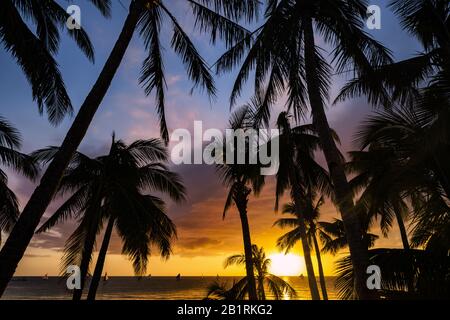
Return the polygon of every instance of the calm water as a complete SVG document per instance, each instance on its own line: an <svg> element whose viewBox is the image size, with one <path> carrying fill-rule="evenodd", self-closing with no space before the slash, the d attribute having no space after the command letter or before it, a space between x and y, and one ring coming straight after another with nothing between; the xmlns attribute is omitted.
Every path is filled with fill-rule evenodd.
<svg viewBox="0 0 450 320"><path fill-rule="evenodd" d="M175 300L179 299L198 300L205 298L208 285L215 280L215 277L183 277L179 282L173 277L155 277L139 279L135 277L112 277L106 282L102 282L99 286L97 299L134 300ZM10 282L3 299L48 299L52 300L71 299L71 294L66 288L65 281L55 277L51 277L47 280L36 277L22 277ZM302 279L298 277L284 277L297 292L297 299L310 299L310 296L307 279ZM330 299L337 299L335 290L333 277L327 277L327 285L328 295ZM233 277L221 277L222 282L226 280L230 285L233 281Z"/></svg>

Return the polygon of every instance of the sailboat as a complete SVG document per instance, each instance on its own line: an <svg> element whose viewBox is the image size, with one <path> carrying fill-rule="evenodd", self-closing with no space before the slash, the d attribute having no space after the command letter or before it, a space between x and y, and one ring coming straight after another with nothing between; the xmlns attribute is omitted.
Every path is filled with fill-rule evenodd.
<svg viewBox="0 0 450 320"><path fill-rule="evenodd" d="M109 278L106 272L105 273L103 280L105 282L109 280Z"/></svg>
<svg viewBox="0 0 450 320"><path fill-rule="evenodd" d="M176 280L179 281L181 280L181 274L179 274L176 276Z"/></svg>
<svg viewBox="0 0 450 320"><path fill-rule="evenodd" d="M42 280L48 280L49 278L48 279L48 274L45 274L42 278Z"/></svg>

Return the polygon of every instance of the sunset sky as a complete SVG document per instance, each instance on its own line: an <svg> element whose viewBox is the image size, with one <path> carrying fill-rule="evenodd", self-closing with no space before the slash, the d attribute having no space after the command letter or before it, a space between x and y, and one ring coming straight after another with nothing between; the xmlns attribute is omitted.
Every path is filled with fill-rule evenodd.
<svg viewBox="0 0 450 320"><path fill-rule="evenodd" d="M168 213L178 227L178 239L175 244L173 256L166 262L162 261L155 255L150 261L148 273L155 275L230 275L243 274L240 268L223 269L223 258L243 251L240 223L236 210L231 210L225 220L221 220L226 191L220 184L213 166L201 165L173 165L172 169L181 174L188 191L188 201L181 205L169 204ZM136 34L117 75L79 150L92 156L106 153L114 130L117 137L129 142L158 136L159 132L153 97L146 97L138 82L140 67L146 55L141 40ZM170 33L167 28L162 39L166 50L164 56L168 91L166 104L167 118L170 130L181 128L192 129L194 121L202 121L205 129L211 128L224 129L230 113L228 99L234 79L234 73L216 77L218 92L217 99L211 101L201 92L196 91L190 96L191 84L185 74L183 65L170 49ZM127 12L114 0L113 18L107 21L84 0L72 1L82 8L82 25L87 31L95 47L96 63L92 65L69 39L64 40L57 58L75 109L80 106L96 78L119 33ZM9 54L0 50L0 75L1 115L14 124L21 132L24 140L23 151L28 152L51 145L59 145L73 118L69 117L58 127L52 127L45 117L39 116L36 105L31 99L31 89L21 71ZM18 268L16 275L58 275L61 252L65 240L74 228L73 222L55 227L50 233L35 236ZM257 198L251 196L248 211L253 243L263 246L269 255L277 253L275 241L284 232L271 226L280 215L273 212L274 200L274 178L269 178L261 195ZM371 110L364 100L352 100L329 108L328 113L331 125L340 134L344 152L352 149L352 137L358 124ZM414 55L419 49L415 42L405 35L389 11L383 8L381 30L370 32L392 50L397 60ZM206 60L212 65L224 49L221 45L211 47L208 37L192 30L193 18L184 1L172 0L169 6L175 6L178 19L187 29ZM132 268L126 257L120 256L120 240L114 236L104 269L111 275L132 275ZM10 177L10 186L19 196L22 206L34 188L32 183L11 172ZM399 235L395 227L389 239L381 238L376 244L380 247L401 247ZM322 210L322 220L328 221L337 216L336 209L328 202ZM325 275L332 275L334 256L324 256ZM336 77L333 83L333 96L346 79ZM47 218L62 201L57 199L46 211ZM249 85L240 100L243 104L252 93ZM371 4L378 4L384 8L385 1L372 1ZM295 247L293 253L301 255L300 246ZM129 1L122 0L127 7Z"/></svg>

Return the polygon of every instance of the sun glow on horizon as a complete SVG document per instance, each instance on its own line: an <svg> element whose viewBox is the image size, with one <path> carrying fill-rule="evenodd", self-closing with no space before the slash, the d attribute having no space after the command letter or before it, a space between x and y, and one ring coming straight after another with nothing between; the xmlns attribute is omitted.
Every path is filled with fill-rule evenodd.
<svg viewBox="0 0 450 320"><path fill-rule="evenodd" d="M303 259L299 255L291 254L276 253L269 256L270 260L271 258L270 273L274 274L278 276L297 276L301 274L304 270L304 266Z"/></svg>

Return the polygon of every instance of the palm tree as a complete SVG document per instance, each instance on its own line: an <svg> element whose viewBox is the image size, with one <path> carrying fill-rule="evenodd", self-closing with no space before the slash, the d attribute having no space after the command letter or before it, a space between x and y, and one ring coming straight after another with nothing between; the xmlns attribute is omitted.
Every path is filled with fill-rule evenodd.
<svg viewBox="0 0 450 320"><path fill-rule="evenodd" d="M414 208L412 219L414 225L412 235L412 245L416 247L427 244L431 238L440 239L429 243L434 247L433 242L441 250L445 251L445 247L450 248L450 243L446 235L449 225L447 204L450 194L450 172L445 164L449 162L448 142L449 134L446 123L448 118L450 103L448 94L450 86L450 71L448 61L450 57L450 42L448 20L450 7L448 1L408 0L392 0L390 6L399 18L404 29L417 38L422 45L423 51L412 58L378 67L372 74L361 75L350 81L340 94L340 99L365 94L373 104L388 107L386 111L371 117L361 132L361 149L369 147L370 157L387 156L392 160L389 164L386 158L383 167L379 164L377 169L372 165L373 170L381 173L377 183L371 183L370 190L371 203L376 203L387 219L381 220L389 225L394 213L399 225L404 247L409 248L410 244L402 220L406 218L407 210L403 200L408 197ZM362 152L356 156L366 158ZM390 173L381 171L388 168ZM384 187L384 197L381 191ZM386 192L388 186L391 190Z"/></svg>
<svg viewBox="0 0 450 320"><path fill-rule="evenodd" d="M0 117L0 164L16 171L33 180L38 175L38 168L32 158L24 154L17 151L21 146L21 138L19 132L6 120L2 117ZM0 169L0 246L1 244L1 231L8 232L12 227L16 221L19 214L19 203L17 198L13 191L8 186L8 178L6 173Z"/></svg>
<svg viewBox="0 0 450 320"><path fill-rule="evenodd" d="M306 223L307 229L306 234L308 246L314 246L314 250L316 254L319 276L323 299L328 301L328 297L320 250L319 244L317 240L317 228L316 224L320 214L320 208L324 203L323 195L317 202L314 202L315 196L310 193L301 199L301 203L303 219L300 219L296 213L295 204L291 202L283 206L282 214L289 214L295 216L292 218L279 218L273 225L282 228L292 228L294 229L280 237L277 241L277 246L284 250L287 254L298 241L302 240L300 236L300 224Z"/></svg>
<svg viewBox="0 0 450 320"><path fill-rule="evenodd" d="M447 252L450 247L448 232L450 226L448 201L450 194L450 173L447 165L449 158L447 121L450 103L448 94L450 86L450 71L448 62L450 57L450 42L448 22L450 9L448 1L408 0L391 0L390 6L399 18L404 29L417 38L424 50L412 58L394 63L378 66L375 71L357 76L345 86L337 99L342 99L365 94L371 103L384 106L388 109L370 118L361 132L361 150L368 147L367 154L363 151L354 154L363 172L359 180L367 187L361 199L363 205L368 206L372 213L382 213L382 228L386 231L395 216L399 225L404 248L410 253L409 260L413 259L410 247L426 246L428 250ZM405 203L406 198L412 205L412 235L410 243L402 220L407 217L408 209ZM409 292L415 291L413 269L409 268L404 270L407 274ZM375 158L383 161L375 165ZM371 172L366 171L371 166Z"/></svg>
<svg viewBox="0 0 450 320"><path fill-rule="evenodd" d="M445 165L448 152L441 152L443 145L447 145L448 137L448 131L445 124L450 104L448 93L450 86L450 71L448 62L450 57L450 42L448 21L450 13L450 5L448 1L442 0L391 0L389 5L400 20L404 30L414 36L422 45L423 51L411 59L378 66L372 74L363 74L349 82L341 93L340 97L345 98L366 94L371 102L376 105L382 104L389 109L368 120L372 128L371 133L374 138L391 141L396 136L398 144L399 138L403 139L402 158L405 146L409 155L413 147L419 147L414 151L423 150L428 155L421 155L418 159L424 160L428 157L435 173L439 178L441 187L449 198L450 194L449 173ZM433 139L418 139L426 132L434 137ZM402 134L411 138L407 140L399 136ZM366 140L366 148L370 141ZM431 153L436 156L430 158Z"/></svg>
<svg viewBox="0 0 450 320"><path fill-rule="evenodd" d="M380 65L371 72L358 75L344 87L339 96L338 100L365 94L371 103L384 106L389 108L396 103L405 106L414 104L416 99L420 97L424 87L439 85L443 81L450 81L449 73L450 43L450 28L447 23L450 16L450 3L445 0L391 0L388 5L398 17L404 30L416 38L423 47L423 51L408 59L402 61Z"/></svg>
<svg viewBox="0 0 450 320"><path fill-rule="evenodd" d="M58 52L60 41L60 30L67 30L68 35L73 39L88 59L94 62L94 51L88 36L82 28L71 30L65 26L70 15L54 0L41 1L31 0L24 1L4 0L2 4L2 9L0 13L0 40L6 51L10 53L22 70L32 88L32 96L37 103L40 114L45 110L51 123L58 124L66 114L72 112L72 106L56 61L53 56ZM110 0L89 0L104 16L110 16ZM35 26L35 30L30 30L30 25Z"/></svg>
<svg viewBox="0 0 450 320"><path fill-rule="evenodd" d="M142 194L148 191L166 193L172 200L179 201L184 199L185 191L178 175L168 170L164 163L169 159L166 150L162 142L157 139L135 141L129 145L113 137L111 148L107 155L91 158L81 153L75 155L60 184L59 193L64 195L70 192L70 196L50 218L36 232L45 232L57 224L72 218L80 220L78 227L66 242L62 268L63 274L68 265L80 265L82 288L74 291L74 299L78 301L81 297L97 234L102 229L104 222L108 222L91 285L89 298L94 299L101 275L110 239L114 226L123 242L122 252L131 258L136 274L145 274L148 257L151 253L150 245L155 245L162 257L167 258L171 251L171 241L176 236L175 226L165 214L164 203L160 198ZM34 158L49 162L59 150L55 146L34 153Z"/></svg>
<svg viewBox="0 0 450 320"><path fill-rule="evenodd" d="M202 58L192 42L164 1L150 0L131 0L128 14L120 34L98 78L81 107L59 150L43 175L40 184L32 194L19 219L12 231L8 240L0 253L0 296L2 295L26 249L42 216L58 188L59 182L77 149L85 135L94 116L108 90L135 31L138 30L144 41L144 45L148 52L148 56L143 63L141 81L147 94L155 92L158 112L160 120L162 137L167 141L168 133L166 126L164 109L165 83L160 37L163 18L167 18L173 31L171 45L186 66L188 75L193 81L195 86L200 86L213 96L215 92L215 86L206 63ZM258 0L223 0L205 1L185 0L191 6L197 25L201 30L210 32L212 41L222 38L230 45L248 33L246 29L239 26L236 22L242 18L251 19L258 11Z"/></svg>
<svg viewBox="0 0 450 320"><path fill-rule="evenodd" d="M320 141L312 125L307 125L291 128L290 117L286 112L281 112L276 123L280 131L279 142L280 149L279 156L280 166L276 176L276 193L275 208L277 211L279 198L289 189L298 219L298 228L299 236L301 240L310 289L312 298L317 301L321 298L318 290L306 232L306 217L304 211L305 198L311 188L317 188L325 191L329 191L330 185L328 174L314 159L314 151L320 147Z"/></svg>
<svg viewBox="0 0 450 320"><path fill-rule="evenodd" d="M435 92L435 88L430 87L413 109L405 108L386 111L370 118L361 132L360 137L362 143L361 148L367 147L368 151L355 153L354 159L355 169L362 171L360 182L366 179L366 187L361 198L373 214L378 212L382 215L381 223L385 225L386 230L391 224L393 217L397 219L405 252L404 258L409 260L412 267L414 257L403 220L407 215L409 210L406 201L412 204L412 247L423 247L432 252L447 255L450 247L449 231L450 225L448 200L450 191L448 180L450 172L447 164L450 156L448 145L449 132L443 125L449 109L448 99L440 99L439 108L434 108L429 99L430 92ZM416 278L414 267L403 269L407 277L408 292L413 293L418 290L414 282ZM431 100L443 96L439 94Z"/></svg>
<svg viewBox="0 0 450 320"><path fill-rule="evenodd" d="M151 253L150 246L155 246L158 250L161 257L165 259L169 258L172 251L171 244L176 235L176 227L166 214L164 201L157 197L149 195L136 194L135 199L131 199L132 203L126 203L120 207L110 207L108 211L110 215L95 267L87 298L89 300L95 300L96 295L99 283L100 283L107 252L114 226L116 230L123 242L122 253L128 255L133 261L134 270L137 275L141 276L146 273L148 257ZM130 211L130 205L134 204L134 208ZM154 175L160 174L160 172L155 172ZM163 189L160 187L155 190Z"/></svg>
<svg viewBox="0 0 450 320"><path fill-rule="evenodd" d="M45 109L51 124L58 124L66 114L72 112L72 106L56 61L53 56L58 52L60 40L60 29L64 29L69 16L63 8L54 0L44 1L18 1L5 0L2 4L2 9L0 13L0 40L6 51L10 53L22 70L32 88L32 96L37 103L39 112L43 113ZM6 175L2 174L2 197L6 203L2 223L4 230L10 230L17 219L19 211L17 201L13 193L6 186L7 180ZM68 35L73 38L84 54L93 62L94 58L94 51L88 36L82 28L76 29L67 29ZM110 15L110 0L88 0L96 6L105 17ZM13 140L9 140L9 148L20 146L20 139L16 131L1 118L3 128L9 127ZM34 23L36 31L31 30L28 22ZM17 153L19 157L24 156Z"/></svg>
<svg viewBox="0 0 450 320"><path fill-rule="evenodd" d="M404 249L407 250L410 248L407 231L404 222L408 218L409 210L405 200L404 187L406 177L399 173L403 172L396 156L397 152L389 147L372 145L368 151L356 151L350 153L351 160L347 165L351 173L357 174L350 182L356 193L360 191L362 192L357 201L357 205L363 206L369 215L369 219L375 219L380 216L380 225L384 236L387 237L389 231L392 226L394 218L397 220Z"/></svg>
<svg viewBox="0 0 450 320"><path fill-rule="evenodd" d="M319 135L335 191L337 203L348 233L350 249L356 274L355 283L360 299L369 298L370 294L365 285L365 272L367 264L367 248L363 245L360 223L353 211L353 203L350 195L351 191L344 170L344 163L334 140L325 112L325 102L328 96L331 73L331 67L321 54L321 49L316 44L315 29L325 43L332 48L331 55L337 73L345 72L350 69L358 75L370 73L374 67L392 62L389 52L380 44L368 36L363 30L367 16L367 2L362 0L345 0L341 1L321 0L273 0L267 2L264 23L252 33L245 37L222 56L216 64L218 73L232 69L242 60L244 60L236 79L231 96L231 104L234 104L251 72L255 71L255 91L265 93L264 102L259 109L258 116L262 123L269 124L271 105L286 93L287 97L287 109L292 111L297 118L305 115L308 102L312 113L314 124Z"/></svg>
<svg viewBox="0 0 450 320"><path fill-rule="evenodd" d="M217 170L223 183L228 189L228 193L225 204L223 214L224 219L228 211L233 204L235 204L239 213L241 223L244 249L246 260L245 259L248 287L249 300L257 300L258 296L257 294L252 259L252 243L247 211L249 197L252 192L257 196L264 185L264 178L260 173L260 165L247 164L237 164L237 160L232 164L228 164L232 161L223 161L223 164L217 165ZM232 114L230 121L230 128L243 130L247 129L252 117L252 109L246 106L244 106ZM247 145L245 150L246 160L250 149Z"/></svg>
<svg viewBox="0 0 450 320"><path fill-rule="evenodd" d="M359 152L358 160L360 169L371 167L371 171L367 171L361 175L359 184L370 183L367 195L371 201L375 203L374 207L389 212L394 208L394 204L406 200L410 202L413 209L411 213L413 227L411 241L412 247L426 246L431 239L430 246L446 252L450 246L447 231L450 225L448 199L450 199L450 172L447 164L450 159L450 150L448 146L449 132L445 123L450 107L449 100L441 95L437 95L440 99L439 108L427 98L421 99L414 109L406 108L394 108L388 111L380 112L369 118L359 134L360 149L368 148L367 154ZM405 248L409 247L406 232L402 230L400 219L399 222ZM379 159L378 164L370 164L372 160L365 159L369 153L374 162Z"/></svg>
<svg viewBox="0 0 450 320"><path fill-rule="evenodd" d="M286 282L282 279L272 274L270 274L268 270L272 261L267 258L264 249L260 248L256 245L252 245L252 260L257 279L257 288L259 300L266 300L265 286L267 287L276 300L280 300L286 295L291 298L296 296L295 290ZM246 256L242 254L239 254L228 257L225 261L225 268L232 265L246 265ZM248 284L247 277L246 277L232 287L237 287L242 286L242 291L247 292L248 290Z"/></svg>

